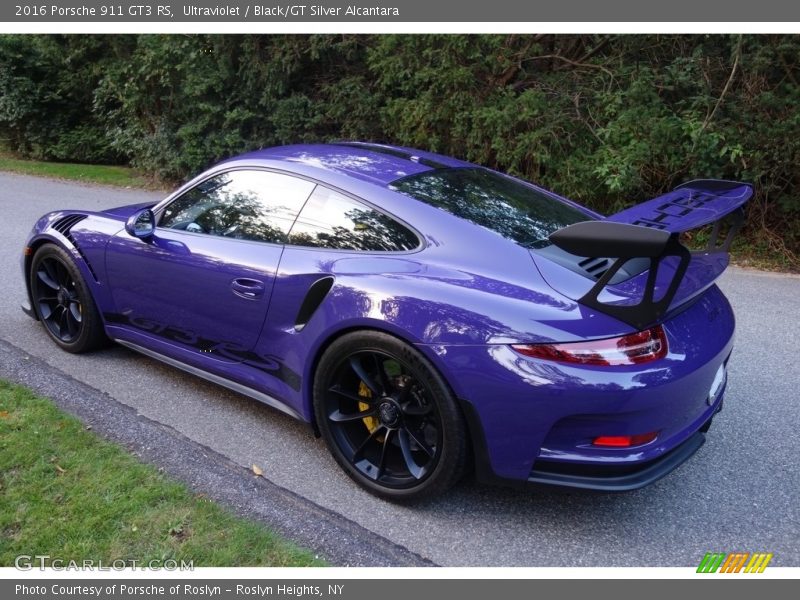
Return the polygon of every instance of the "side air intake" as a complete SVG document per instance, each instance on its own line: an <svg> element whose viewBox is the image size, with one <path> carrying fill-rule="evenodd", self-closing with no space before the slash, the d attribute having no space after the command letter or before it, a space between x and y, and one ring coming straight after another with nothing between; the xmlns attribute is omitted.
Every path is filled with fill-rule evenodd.
<svg viewBox="0 0 800 600"><path fill-rule="evenodd" d="M297 315L294 327L295 331L300 332L305 327L332 287L334 282L334 278L330 276L325 276L315 281L310 287L303 302L302 303Z"/></svg>

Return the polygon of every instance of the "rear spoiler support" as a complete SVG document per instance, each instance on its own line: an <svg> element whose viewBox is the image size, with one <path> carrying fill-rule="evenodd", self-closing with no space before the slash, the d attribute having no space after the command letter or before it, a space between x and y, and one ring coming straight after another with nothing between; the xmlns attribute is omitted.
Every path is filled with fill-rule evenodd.
<svg viewBox="0 0 800 600"><path fill-rule="evenodd" d="M728 231L725 238L720 245L718 241L722 223L724 219L720 219L714 223L705 252L717 252L715 251L729 252L733 239L741 228L745 219L744 209L740 207L726 216L730 218L730 223Z"/></svg>
<svg viewBox="0 0 800 600"><path fill-rule="evenodd" d="M683 184L668 193L601 220L576 223L552 233L549 238L554 245L571 254L582 257L606 257L616 259L611 266L579 301L581 304L612 316L638 329L642 329L657 321L667 313L689 266L692 256L691 251L680 243L680 233L711 224L713 226L705 253L728 252L735 236L744 222L744 205L754 192L752 186L744 183L721 180L695 180ZM599 301L599 296L626 262L635 258L649 258L650 265L641 300L636 304L611 304ZM655 294L659 268L663 260L670 257L678 257L677 265L662 297L656 300ZM724 239L720 241L723 220L729 220L730 225Z"/></svg>
<svg viewBox="0 0 800 600"><path fill-rule="evenodd" d="M604 221L588 221L571 225L551 234L550 241L567 252L580 256L592 256L601 255L616 259L611 266L579 301L583 305L614 317L640 330L661 318L667 311L687 270L691 257L691 252L679 242L679 234L634 225ZM649 257L650 265L647 279L640 303L632 305L616 305L600 302L599 295L623 265L632 258ZM658 269L663 259L674 255L679 258L678 266L665 294L658 301L654 298Z"/></svg>

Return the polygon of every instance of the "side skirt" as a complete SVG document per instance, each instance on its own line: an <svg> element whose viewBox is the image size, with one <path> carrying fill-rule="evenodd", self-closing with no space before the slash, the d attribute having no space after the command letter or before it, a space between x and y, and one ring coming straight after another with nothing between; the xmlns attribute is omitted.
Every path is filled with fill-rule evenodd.
<svg viewBox="0 0 800 600"><path fill-rule="evenodd" d="M299 420L304 421L301 415L280 401L271 396L236 382L214 374L209 373L173 358L125 340L116 339L112 340L130 349L177 368L196 376L229 389L233 391L252 398L274 408Z"/></svg>

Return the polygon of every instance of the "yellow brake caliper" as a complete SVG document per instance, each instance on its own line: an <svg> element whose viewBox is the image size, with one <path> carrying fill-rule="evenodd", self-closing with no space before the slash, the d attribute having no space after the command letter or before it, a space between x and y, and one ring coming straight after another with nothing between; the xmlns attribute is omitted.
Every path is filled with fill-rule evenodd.
<svg viewBox="0 0 800 600"><path fill-rule="evenodd" d="M372 433L379 427L379 420L373 416L367 416L362 419L369 432ZM359 384L358 395L364 398L372 398L372 394L370 390L362 380ZM359 411L365 411L369 409L369 404L360 401L358 404Z"/></svg>

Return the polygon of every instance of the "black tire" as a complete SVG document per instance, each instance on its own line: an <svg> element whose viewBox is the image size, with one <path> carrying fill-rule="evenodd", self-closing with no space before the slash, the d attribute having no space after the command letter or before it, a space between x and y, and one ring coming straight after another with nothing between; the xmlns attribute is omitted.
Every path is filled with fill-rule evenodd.
<svg viewBox="0 0 800 600"><path fill-rule="evenodd" d="M45 244L38 249L33 257L29 274L29 283L34 309L46 332L57 345L70 353L82 353L97 349L105 345L107 341L102 321L91 293L82 276L69 253L60 247L53 244Z"/></svg>
<svg viewBox="0 0 800 600"><path fill-rule="evenodd" d="M464 420L450 387L429 361L415 348L388 334L369 330L346 334L333 342L320 359L314 378L314 409L318 427L333 456L346 473L366 490L377 496L394 501L415 501L432 498L448 490L464 475L468 461L468 436Z"/></svg>

